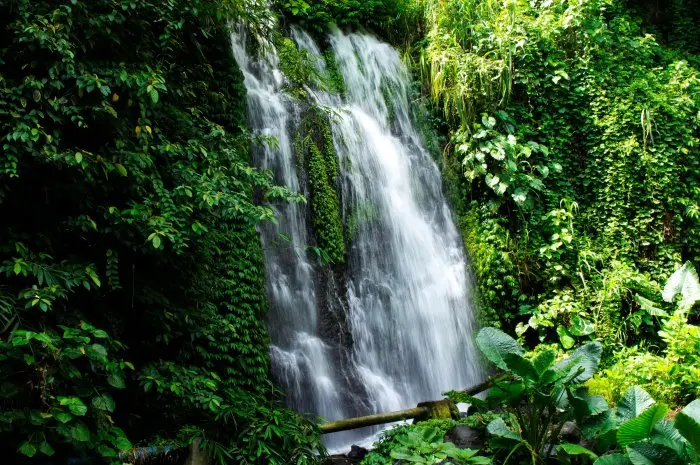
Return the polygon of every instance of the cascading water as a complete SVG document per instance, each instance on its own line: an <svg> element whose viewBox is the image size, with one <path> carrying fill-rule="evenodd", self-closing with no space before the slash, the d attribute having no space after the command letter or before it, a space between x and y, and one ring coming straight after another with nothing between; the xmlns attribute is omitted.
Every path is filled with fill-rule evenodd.
<svg viewBox="0 0 700 465"><path fill-rule="evenodd" d="M469 386L480 379L481 373L472 340L471 288L461 241L441 190L440 173L411 121L407 72L394 48L368 35L333 33L328 40L348 91L344 97L315 88L306 89L319 106L329 111L334 145L340 164L340 194L343 221L348 233L347 262L342 273L326 273L308 257L305 248L313 236L306 205L285 204L278 207L279 224L266 226L262 232L266 253L273 369L293 408L330 419L415 406L416 402L438 398L443 391ZM246 54L244 37L240 33L233 37L234 54L244 72L248 91L249 123L254 130L276 138L279 144L257 149L256 163L275 172L277 181L306 194L307 187L300 180L290 135L299 122L300 105L283 92L284 81L274 49L255 60ZM322 75L326 63L316 43L305 32L293 31L292 38L308 53ZM343 312L345 325L350 341L323 328L324 313ZM280 232L285 234L291 246L282 248L273 245ZM320 295L331 289L338 295L321 303ZM335 446L357 438L347 434L335 440Z"/></svg>
<svg viewBox="0 0 700 465"><path fill-rule="evenodd" d="M261 231L265 253L267 285L271 309L269 329L272 341L271 358L276 373L297 409L327 418L343 416L334 386L332 368L329 362L327 345L318 337L318 306L314 281L314 270L305 251L308 241L305 206L296 203L285 203L277 206L278 224L266 224ZM269 44L262 44L268 51L261 59L251 60L245 50L246 38L245 33L241 28L232 38L234 56L242 69L247 93L249 126L259 134L274 139L274 143L258 146L255 151L256 163L263 168L272 170L277 183L288 187L293 191L306 193L299 182L290 135L290 130L297 118L292 100L282 91L284 80L274 48ZM275 246L280 241L285 241L286 247Z"/></svg>

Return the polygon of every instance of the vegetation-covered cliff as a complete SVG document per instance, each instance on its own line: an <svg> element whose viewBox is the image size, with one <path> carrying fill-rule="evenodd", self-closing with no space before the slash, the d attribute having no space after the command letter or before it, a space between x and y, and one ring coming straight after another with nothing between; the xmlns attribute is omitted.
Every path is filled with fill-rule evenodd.
<svg viewBox="0 0 700 465"><path fill-rule="evenodd" d="M541 378L563 354L596 342L596 376L573 376L555 387L577 389L580 381L611 405L634 396L648 407L652 404L630 386L641 385L655 398L678 410L700 395L700 336L692 284L700 259L700 3L696 0L642 1L576 0L280 0L270 7L242 0L0 0L0 223L0 454L12 463L60 463L68 457L95 458L118 464L129 460L134 446L182 447L199 438L216 463L313 463L322 449L315 423L281 406L279 392L270 380L263 253L256 225L273 219L272 200L300 201L299 195L273 183L271 173L253 167L250 144L271 143L251 136L246 125L244 79L230 51L230 25L242 22L255 36L275 39L291 93L301 93L309 75L303 52L283 36L290 25L299 25L320 38L331 28L371 31L401 50L415 80L413 117L435 154L477 281L482 325L499 327L525 347L519 350L507 339L514 382L553 388ZM318 241L310 245L328 267L342 263L352 225L341 223L337 197L337 163L330 148L327 122L308 121L306 144L297 144L310 176L312 213ZM676 428L697 447L697 405L676 418ZM636 448L618 463L666 463L676 458L638 459ZM511 421L505 426L491 435L507 440ZM663 297L664 282L684 265ZM327 83L342 93L344 84L336 77ZM635 441L620 440L618 429L616 446L622 450ZM270 27L273 14L283 28ZM660 408L647 415L663 418Z"/></svg>

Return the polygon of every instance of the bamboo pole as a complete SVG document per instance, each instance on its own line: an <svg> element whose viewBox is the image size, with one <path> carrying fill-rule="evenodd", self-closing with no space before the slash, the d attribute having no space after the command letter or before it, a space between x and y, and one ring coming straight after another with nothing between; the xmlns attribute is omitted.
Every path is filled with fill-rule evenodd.
<svg viewBox="0 0 700 465"><path fill-rule="evenodd" d="M320 427L322 434L344 431L364 427L382 424L423 416L429 413L428 407L417 407L386 413L382 413L359 417L350 418L341 420L323 423Z"/></svg>
<svg viewBox="0 0 700 465"><path fill-rule="evenodd" d="M376 414L323 423L319 426L322 434L326 434L382 424L403 420L415 418L429 417L433 412L432 406L442 403L444 401L437 401L422 403L416 407L392 412ZM484 391L492 386L494 380L499 380L502 375L471 387L464 389L462 392L468 395L473 395Z"/></svg>

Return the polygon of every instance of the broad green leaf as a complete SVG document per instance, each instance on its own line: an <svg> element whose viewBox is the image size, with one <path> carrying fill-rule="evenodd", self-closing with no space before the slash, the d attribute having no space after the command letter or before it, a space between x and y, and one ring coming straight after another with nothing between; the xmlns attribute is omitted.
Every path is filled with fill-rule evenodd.
<svg viewBox="0 0 700 465"><path fill-rule="evenodd" d="M680 433L691 445L695 452L696 456L700 457L700 399L696 399L686 406L682 411L677 414L674 425L675 427Z"/></svg>
<svg viewBox="0 0 700 465"><path fill-rule="evenodd" d="M120 437L113 441L113 442L116 447L121 451L123 451L128 450L132 448L132 445L129 440L124 437Z"/></svg>
<svg viewBox="0 0 700 465"><path fill-rule="evenodd" d="M621 424L617 432L617 439L619 447L623 448L634 442L640 441L649 438L655 425L663 419L669 408L663 404L654 404L641 413L639 416L628 420Z"/></svg>
<svg viewBox="0 0 700 465"><path fill-rule="evenodd" d="M676 295L681 294L681 305L685 307L691 306L698 300L700 300L700 282L696 270L690 262L686 262L669 277L664 287L662 295L663 299L667 302L672 302Z"/></svg>
<svg viewBox="0 0 700 465"><path fill-rule="evenodd" d="M125 177L127 176L127 172L126 168L122 165L118 163L115 163L114 165L117 170L121 175Z"/></svg>
<svg viewBox="0 0 700 465"><path fill-rule="evenodd" d="M497 187L500 181L500 178L491 174L487 174L485 180L488 186L494 189Z"/></svg>
<svg viewBox="0 0 700 465"><path fill-rule="evenodd" d="M517 188L512 195L513 200L516 202L520 203L525 202L526 199L527 201L527 191L521 188Z"/></svg>
<svg viewBox="0 0 700 465"><path fill-rule="evenodd" d="M568 330L571 335L579 337L586 336L591 334L595 331L595 327L593 323L577 315L573 315L571 318L571 324Z"/></svg>
<svg viewBox="0 0 700 465"><path fill-rule="evenodd" d="M684 465L685 463L674 450L663 445L653 443L649 441L641 441L629 445L626 450L629 458L633 465Z"/></svg>
<svg viewBox="0 0 700 465"><path fill-rule="evenodd" d="M119 374L114 373L109 376L108 375L107 381L110 385L116 388L121 389L126 387L123 377Z"/></svg>
<svg viewBox="0 0 700 465"><path fill-rule="evenodd" d="M402 460L413 463L426 463L425 459L419 456L414 455L410 453L396 450L392 450L390 453L390 456L395 459Z"/></svg>
<svg viewBox="0 0 700 465"><path fill-rule="evenodd" d="M655 303L650 300L643 297L636 293L635 299L642 309L648 313L648 314L653 316L664 317L668 316L667 312L657 307Z"/></svg>
<svg viewBox="0 0 700 465"><path fill-rule="evenodd" d="M88 409L86 405L80 399L76 398L72 398L72 401L68 405L70 412L78 416L84 416Z"/></svg>
<svg viewBox="0 0 700 465"><path fill-rule="evenodd" d="M466 449L461 449L456 446L450 442L440 444L441 451L445 453L448 457L455 458L464 459L468 459L475 455L478 451L477 450L465 448Z"/></svg>
<svg viewBox="0 0 700 465"><path fill-rule="evenodd" d="M54 414L54 418L58 421L62 423L66 423L70 421L73 417L73 416L65 412L58 412Z"/></svg>
<svg viewBox="0 0 700 465"><path fill-rule="evenodd" d="M111 396L107 395L100 395L100 396L92 398L92 404L96 409L110 411L108 412L113 412L115 407L115 403Z"/></svg>
<svg viewBox="0 0 700 465"><path fill-rule="evenodd" d="M528 380L537 380L539 376L532 363L520 355L516 354L505 354L503 359L509 370L513 373L521 378Z"/></svg>
<svg viewBox="0 0 700 465"><path fill-rule="evenodd" d="M655 402L648 393L638 386L633 386L626 391L618 402L616 408L617 408L616 417L621 422L637 417L645 410L652 406Z"/></svg>
<svg viewBox="0 0 700 465"><path fill-rule="evenodd" d="M99 344L93 344L88 346L86 350L88 355L91 359L101 360L107 357L107 350L103 345Z"/></svg>
<svg viewBox="0 0 700 465"><path fill-rule="evenodd" d="M591 417L581 424L581 428L584 438L589 439L602 436L614 430L616 426L613 416L613 410L611 409L606 410L606 411ZM610 442L614 442L614 434Z"/></svg>
<svg viewBox="0 0 700 465"><path fill-rule="evenodd" d="M599 395L590 396L585 387L577 390L569 395L569 402L573 408L575 417L579 422L584 420L590 416L596 416L608 410L609 406L603 397Z"/></svg>
<svg viewBox="0 0 700 465"><path fill-rule="evenodd" d="M39 444L39 451L45 455L50 456L51 456L56 452L53 448L48 442L44 441Z"/></svg>
<svg viewBox="0 0 700 465"><path fill-rule="evenodd" d="M565 349L571 349L575 345L575 341L568 332L566 328L561 325L557 327L557 333L559 336L560 342Z"/></svg>
<svg viewBox="0 0 700 465"><path fill-rule="evenodd" d="M103 457L112 458L110 457L115 457L117 456L117 452L112 448L102 444L97 447L98 454L99 452Z"/></svg>
<svg viewBox="0 0 700 465"><path fill-rule="evenodd" d="M503 419L497 418L489 423L487 427L487 432L492 435L498 437L511 440L518 442L522 440L520 433L515 432L509 429Z"/></svg>
<svg viewBox="0 0 700 465"><path fill-rule="evenodd" d="M518 405L522 400L523 394L525 391L525 384L521 381L510 381L508 382L500 383L490 389L487 396L487 400L488 404L493 405L507 404L510 405Z"/></svg>
<svg viewBox="0 0 700 465"><path fill-rule="evenodd" d="M433 442L434 439L439 435L439 431L438 429L434 427L429 427L431 428L427 428L423 431L422 438L422 439L429 443Z"/></svg>
<svg viewBox="0 0 700 465"><path fill-rule="evenodd" d="M495 328L488 327L482 329L477 336L476 341L479 348L487 359L503 370L508 370L508 367L503 357L507 354L523 355L523 351L520 345L511 337L502 331Z"/></svg>
<svg viewBox="0 0 700 465"><path fill-rule="evenodd" d="M36 454L37 450L36 446L34 444L27 442L25 442L19 447L18 452L28 457L32 457Z"/></svg>
<svg viewBox="0 0 700 465"><path fill-rule="evenodd" d="M548 349L543 351L539 353L532 359L532 363L537 373L541 376L552 364L556 358L556 352Z"/></svg>
<svg viewBox="0 0 700 465"><path fill-rule="evenodd" d="M655 425L651 435L651 441L655 443L665 445L670 448L673 449L681 456L687 455L690 444L683 437L670 421L662 420Z"/></svg>
<svg viewBox="0 0 700 465"><path fill-rule="evenodd" d="M632 465L632 463L626 455L617 453L612 454L604 455L596 460L593 465Z"/></svg>
<svg viewBox="0 0 700 465"><path fill-rule="evenodd" d="M98 330L95 330L93 334L95 338L108 338L108 333L103 330Z"/></svg>
<svg viewBox="0 0 700 465"><path fill-rule="evenodd" d="M557 446L557 451L563 451L569 455L585 455L592 459L592 460L596 460L598 457L595 453L587 448L582 446L578 444L566 443L562 443Z"/></svg>
<svg viewBox="0 0 700 465"><path fill-rule="evenodd" d="M602 346L600 342L594 341L578 348L566 359L561 361L554 366L555 371L562 373L566 373L565 376L570 377L570 381L574 384L580 384L591 378L597 369L599 364L602 353Z"/></svg>
<svg viewBox="0 0 700 465"><path fill-rule="evenodd" d="M90 432L88 428L82 423L78 423L70 429L71 437L77 441L82 442L86 442L90 440Z"/></svg>

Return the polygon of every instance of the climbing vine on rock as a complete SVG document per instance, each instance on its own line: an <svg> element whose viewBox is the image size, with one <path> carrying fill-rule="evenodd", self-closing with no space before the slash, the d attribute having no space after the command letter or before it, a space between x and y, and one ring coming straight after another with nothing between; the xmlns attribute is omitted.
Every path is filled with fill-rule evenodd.
<svg viewBox="0 0 700 465"><path fill-rule="evenodd" d="M303 161L302 166L307 175L310 192L310 200L314 229L320 247L328 257L330 262L339 264L345 262L345 244L337 185L339 172L338 161L333 142L333 137L327 115L320 108L310 107L298 130L299 140L296 145L297 157Z"/></svg>

